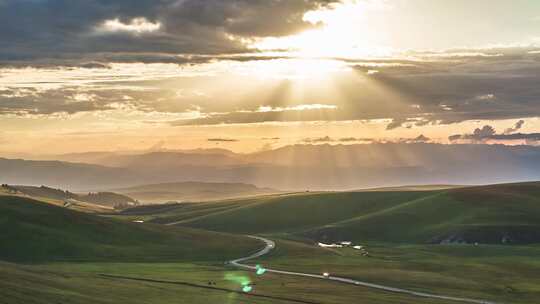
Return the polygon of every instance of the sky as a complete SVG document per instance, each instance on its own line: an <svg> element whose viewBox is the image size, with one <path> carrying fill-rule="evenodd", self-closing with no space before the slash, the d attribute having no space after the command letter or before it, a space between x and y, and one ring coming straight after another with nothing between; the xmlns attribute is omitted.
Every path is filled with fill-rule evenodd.
<svg viewBox="0 0 540 304"><path fill-rule="evenodd" d="M397 142L472 143L540 145L540 2L535 0L378 0L141 0L137 1L4 0L0 0L0 155L51 154L93 151L146 151L221 147L238 152L254 152L291 144Z"/></svg>

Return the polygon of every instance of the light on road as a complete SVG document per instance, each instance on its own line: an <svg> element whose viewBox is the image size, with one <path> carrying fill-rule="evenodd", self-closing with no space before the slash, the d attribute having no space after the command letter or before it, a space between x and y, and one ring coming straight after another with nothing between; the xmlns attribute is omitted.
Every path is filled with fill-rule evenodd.
<svg viewBox="0 0 540 304"><path fill-rule="evenodd" d="M256 274L259 275L263 275L267 270L261 266L260 265L256 265Z"/></svg>

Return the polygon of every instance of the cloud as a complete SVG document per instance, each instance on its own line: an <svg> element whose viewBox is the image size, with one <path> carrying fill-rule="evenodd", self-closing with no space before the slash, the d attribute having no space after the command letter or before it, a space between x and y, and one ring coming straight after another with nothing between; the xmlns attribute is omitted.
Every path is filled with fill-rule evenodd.
<svg viewBox="0 0 540 304"><path fill-rule="evenodd" d="M0 93L0 114L33 115L39 114L44 115L59 113L73 114L79 112L106 110L112 109L111 105L113 101L98 95L83 93L76 90L56 90L42 91L32 88L27 88L23 89L9 89Z"/></svg>
<svg viewBox="0 0 540 304"><path fill-rule="evenodd" d="M128 23L124 23L117 18L108 20L105 20L102 24L98 26L97 30L104 32L129 32L138 34L156 32L161 28L162 24L159 22L152 23L143 17L140 17L131 19Z"/></svg>
<svg viewBox="0 0 540 304"><path fill-rule="evenodd" d="M201 113L191 120L174 121L173 125L204 125L246 123L306 121L335 121L389 119L388 130L403 127L411 128L431 124L448 124L471 120L521 119L540 116L538 101L540 94L540 54L529 54L538 48L527 47L475 50L475 51L455 50L433 54L424 52L408 53L408 58L364 59L334 59L353 69L333 80L334 87L304 84L302 95L295 95L295 81L286 79L258 79L259 67L282 65L290 68L296 61L286 56L251 53L219 54L174 54L150 52L119 52L91 53L92 60L65 59L37 61L41 64L69 64L69 67L53 68L46 66L34 69L0 68L0 87L14 92L0 92L0 112L5 113L72 113L105 110L113 104L126 104L148 112L182 113L196 108ZM76 86L88 91L90 86L97 99L79 104L70 103ZM14 86L23 87L18 81L29 87L55 87L56 92L34 92L25 96L14 91ZM179 98L176 93L181 88L189 88L213 98L192 95ZM377 68L378 73L367 76L364 72ZM154 23L162 20L148 16L147 20ZM205 84L224 82L223 86L209 86ZM128 24L133 17L125 18L117 17ZM136 62L169 64L139 64L135 66ZM456 57L458 51L468 56ZM134 88L132 93L122 87ZM152 37L160 33L146 33ZM130 96L130 101L122 96ZM123 62L130 64L110 63Z"/></svg>
<svg viewBox="0 0 540 304"><path fill-rule="evenodd" d="M530 47L508 48L477 50L473 51L457 50L439 53L434 59L431 53L410 53L410 59L393 58L370 60L337 59L351 66L356 73L343 76L335 80L336 86L335 91L325 90L320 87L309 87L304 90L302 99L288 100L281 94L268 102L271 106L259 108L257 95L246 101L244 108L248 111L217 111L210 105L204 107L207 113L204 118L188 122L178 122L177 125L190 124L210 124L249 123L275 121L335 121L377 119L392 119L386 128L390 130L400 127L417 127L429 124L450 124L470 120L520 119L540 116L538 101L540 94L540 54L529 54ZM323 104L328 100L332 100L333 109L322 109L312 112L306 111L301 114L287 111L291 107L286 103ZM367 76L365 72L376 67L379 73ZM283 113L258 113L265 109L281 111ZM455 55L457 51L463 54L460 58Z"/></svg>
<svg viewBox="0 0 540 304"><path fill-rule="evenodd" d="M417 143L422 143L429 142L431 139L427 137L422 134L412 140L412 142Z"/></svg>
<svg viewBox="0 0 540 304"><path fill-rule="evenodd" d="M523 140L536 141L540 141L540 133L515 133L513 134L497 134L489 137L489 139L500 140Z"/></svg>
<svg viewBox="0 0 540 304"><path fill-rule="evenodd" d="M317 104L302 104L300 105L283 107L261 106L258 108L257 112L274 112L295 111L316 110L325 109L329 109L333 110L337 109L337 106L333 105Z"/></svg>
<svg viewBox="0 0 540 304"><path fill-rule="evenodd" d="M345 137L337 139L328 136L311 138L305 138L300 141L302 143L312 144L325 143L333 143L337 142L342 143L405 143L409 144L416 143L427 143L431 141L431 139L423 135L420 135L415 138L406 138L388 139L390 140L383 139L359 137Z"/></svg>
<svg viewBox="0 0 540 304"><path fill-rule="evenodd" d="M306 29L319 26L303 19L304 13L324 7L336 1L326 0L291 0L287 1L273 0L142 0L134 2L130 0L104 1L80 1L46 0L33 1L5 0L0 2L0 63L16 62L30 64L35 61L58 60L91 59L100 54L120 54L126 57L139 54L216 54L247 53L251 52L242 41L260 37L272 37L288 35Z"/></svg>
<svg viewBox="0 0 540 304"><path fill-rule="evenodd" d="M459 141L464 141L476 143L481 143L485 142L489 140L499 141L512 140L522 140L532 142L540 141L540 133L517 133L505 132L509 130L508 128L503 134L497 134L493 127L489 125L485 125L484 127L480 128L476 128L472 134L457 134L449 136L449 140L452 142ZM518 121L513 129L520 129L524 122Z"/></svg>
<svg viewBox="0 0 540 304"><path fill-rule="evenodd" d="M118 109L122 108L127 109L152 111L155 109L150 109L144 104L156 97L155 92L126 89L113 89L89 88L69 86L64 88L54 88L50 89L35 87L9 87L4 90L0 89L0 114L33 115L72 114L83 112L104 111Z"/></svg>
<svg viewBox="0 0 540 304"><path fill-rule="evenodd" d="M346 143L350 143L354 142L356 143L361 142L365 142L369 143L377 141L373 138L369 138L351 137L334 138L327 136L322 136L324 137L305 138L300 141L303 143L310 143L314 144L319 143L330 143L335 142Z"/></svg>
<svg viewBox="0 0 540 304"><path fill-rule="evenodd" d="M171 124L178 126L187 125L204 125L227 124L260 123L270 121L293 121L297 122L304 121L324 121L331 117L338 107L331 105L296 105L298 106L281 107L261 106L254 110L242 110L233 112L215 113L210 113L203 117L192 119L175 121Z"/></svg>
<svg viewBox="0 0 540 304"><path fill-rule="evenodd" d="M434 123L446 124L470 120L478 120L517 119L540 116L540 108L538 104L540 89L536 84L540 81L540 54L530 54L531 48L526 47L508 48L480 50L486 55L453 58L451 50L434 59L430 59L430 54L420 53L410 53L416 60L385 60L377 67L378 73L369 77L370 81L394 93L395 105L391 112L398 113L386 118L394 118L388 129L400 127L410 118L421 117ZM355 65L356 69L362 74L376 64L364 61ZM401 105L416 105L415 114ZM372 102L379 102L375 98Z"/></svg>
<svg viewBox="0 0 540 304"><path fill-rule="evenodd" d="M110 65L104 63L98 62L88 62L78 65L82 68L91 69L109 69L111 68Z"/></svg>
<svg viewBox="0 0 540 304"><path fill-rule="evenodd" d="M486 125L481 128L476 128L473 132L472 134L455 135L451 135L449 138L450 141L455 141L461 139L466 140L470 140L476 142L482 142L488 139L496 134L496 132L493 127L489 125Z"/></svg>
<svg viewBox="0 0 540 304"><path fill-rule="evenodd" d="M397 119L395 118L387 125L386 130L392 130L402 126L407 120L405 119Z"/></svg>
<svg viewBox="0 0 540 304"><path fill-rule="evenodd" d="M519 121L515 123L514 127L509 128L504 131L504 134L510 134L516 132L521 129L525 122L524 120L519 120Z"/></svg>
<svg viewBox="0 0 540 304"><path fill-rule="evenodd" d="M345 138L340 138L339 141L342 142L352 142L361 141L361 139L353 137L343 137Z"/></svg>
<svg viewBox="0 0 540 304"><path fill-rule="evenodd" d="M240 140L228 138L210 138L208 139L207 140L207 141L212 142L237 142Z"/></svg>
<svg viewBox="0 0 540 304"><path fill-rule="evenodd" d="M392 120L386 127L387 131L396 129L400 127L412 128L414 126L422 126L426 125L430 123L430 120L425 118L426 117L411 117L409 118L401 116L403 117L393 118Z"/></svg>
<svg viewBox="0 0 540 304"><path fill-rule="evenodd" d="M306 138L302 140L302 142L307 143L326 143L333 142L336 140L328 136L323 136L325 137L311 138Z"/></svg>

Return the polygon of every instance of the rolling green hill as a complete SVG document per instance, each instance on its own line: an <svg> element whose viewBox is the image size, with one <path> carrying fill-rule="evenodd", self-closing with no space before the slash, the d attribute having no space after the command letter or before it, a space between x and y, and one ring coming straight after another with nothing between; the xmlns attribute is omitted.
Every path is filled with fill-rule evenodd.
<svg viewBox="0 0 540 304"><path fill-rule="evenodd" d="M0 260L16 262L87 261L159 261L206 260L221 261L244 254L258 248L260 243L246 238L184 228L164 226L146 223L134 223L105 218L90 214L78 212L22 197L0 196L0 245L1 243Z"/></svg>
<svg viewBox="0 0 540 304"><path fill-rule="evenodd" d="M214 211L198 210L196 205L183 210L180 205L176 210L160 214L155 221L163 222L169 219L182 219L180 225L211 230L238 233L284 233L324 241L338 241L343 240L406 243L474 243L509 244L540 243L540 182L509 184L426 191L398 191L315 193L307 193L284 196L277 196L241 201Z"/></svg>
<svg viewBox="0 0 540 304"><path fill-rule="evenodd" d="M72 204L83 203L106 207L113 207L120 209L130 206L138 205L138 202L134 199L125 195L109 192L103 192L79 194L73 193L67 190L57 189L45 186L38 186L10 185L3 184L0 191L9 194L17 194L22 195L40 200L46 200L59 201L56 203L62 205L66 202Z"/></svg>

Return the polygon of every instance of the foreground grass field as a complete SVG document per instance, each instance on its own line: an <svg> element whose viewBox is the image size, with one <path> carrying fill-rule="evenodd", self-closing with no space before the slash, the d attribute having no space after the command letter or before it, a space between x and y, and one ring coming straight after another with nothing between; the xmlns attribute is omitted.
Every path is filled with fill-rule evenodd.
<svg viewBox="0 0 540 304"><path fill-rule="evenodd" d="M229 304L246 303L262 304L273 303L283 304L298 303L326 304L353 303L375 304L379 303L402 304L428 303L447 304L452 302L430 300L390 293L379 292L364 288L348 286L327 281L305 278L286 277L269 274L262 276L214 265L178 263L68 263L25 266L4 263L0 263L0 299L0 303L77 303L188 303L192 304L221 303ZM254 290L249 293L242 293L240 283L244 279L254 285ZM216 285L208 285L209 280Z"/></svg>
<svg viewBox="0 0 540 304"><path fill-rule="evenodd" d="M277 247L267 255L250 262L277 269L318 274L329 271L332 275L428 293L493 301L497 303L534 304L540 297L540 249L536 237L540 215L540 183L527 183L429 191L390 191L338 193L302 193L194 204L144 206L105 216L83 213L21 197L0 196L0 261L0 303L316 303L320 304L347 303L451 303L455 302L422 298L318 279L270 274L260 276L225 265L224 261L249 255L262 247L262 243L238 234L259 234L277 241ZM317 241L336 242L346 240L364 246L368 255L349 247L324 249L315 245ZM242 293L242 284L248 282L255 288L249 293ZM175 221L176 226L161 225ZM146 223L133 223L142 219Z"/></svg>
<svg viewBox="0 0 540 304"><path fill-rule="evenodd" d="M242 234L259 234L278 241L277 249L258 261L272 268L318 274L326 272L339 276L423 292L490 300L505 303L536 303L540 296L540 246L540 183L528 183L443 189L428 191L404 191L398 188L391 191L375 191L340 193L302 193L214 203L173 205L158 207L138 208L128 211L158 223L176 222L180 226ZM368 258L352 248L324 249L314 246L319 241L327 243L346 241L365 246L369 253Z"/></svg>
<svg viewBox="0 0 540 304"><path fill-rule="evenodd" d="M2 196L0 200L0 228L3 232L0 236L0 280L0 303L203 303L342 303L362 299L364 303L432 303L414 297L392 294L361 288L352 288L339 284L313 279L266 275L262 277L226 266L223 261L248 255L260 248L263 244L249 238L220 233L151 224L132 223L74 211L26 198ZM254 290L248 294L241 291L245 281L253 284Z"/></svg>

